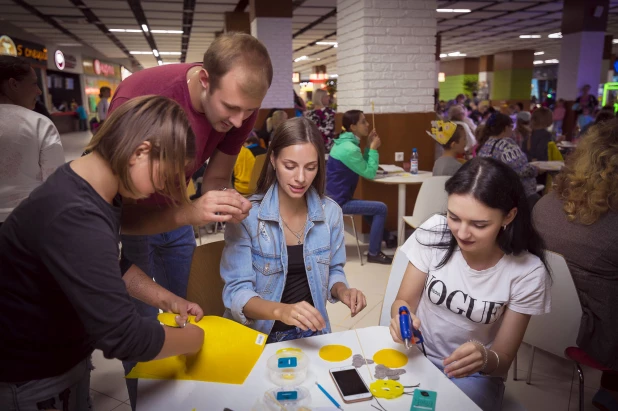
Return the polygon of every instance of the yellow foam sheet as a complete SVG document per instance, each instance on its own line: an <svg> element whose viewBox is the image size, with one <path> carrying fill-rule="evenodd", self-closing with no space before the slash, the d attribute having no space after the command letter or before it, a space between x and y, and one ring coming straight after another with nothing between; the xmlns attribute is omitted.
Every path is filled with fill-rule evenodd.
<svg viewBox="0 0 618 411"><path fill-rule="evenodd" d="M392 369L404 367L407 364L408 360L407 356L399 351L392 349L382 349L374 354L373 361L377 364L381 364Z"/></svg>
<svg viewBox="0 0 618 411"><path fill-rule="evenodd" d="M345 360L352 356L352 351L349 347L341 345L324 345L319 351L319 356L324 360L330 362L340 362Z"/></svg>
<svg viewBox="0 0 618 411"><path fill-rule="evenodd" d="M208 316L196 323L194 316L189 316L189 322L198 326L204 330L204 343L201 350L197 354L190 356L177 356L164 359L138 363L125 378L166 379L189 380L234 384L243 384L263 351L267 336L231 320L215 316ZM158 316L159 321L167 325L175 326L175 314L163 313Z"/></svg>

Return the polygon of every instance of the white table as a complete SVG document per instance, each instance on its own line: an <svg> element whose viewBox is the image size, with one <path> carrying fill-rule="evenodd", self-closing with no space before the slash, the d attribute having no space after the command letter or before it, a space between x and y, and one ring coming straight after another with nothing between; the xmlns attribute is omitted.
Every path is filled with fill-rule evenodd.
<svg viewBox="0 0 618 411"><path fill-rule="evenodd" d="M419 170L418 174L402 173L395 175L382 178L377 178L371 181L381 184L394 184L398 185L398 208L397 212L398 230L397 229L398 237L398 246L403 245L403 237L399 234L403 232L403 224L404 226L403 217L405 216L406 202L406 185L413 184L421 184L426 180L432 176L432 172Z"/></svg>
<svg viewBox="0 0 618 411"><path fill-rule="evenodd" d="M340 403L345 410L373 410L369 404L377 405L375 400L351 404L344 404L328 372L329 369L351 364L353 358L337 363L326 362L319 357L318 351L322 346L330 344L340 344L350 347L355 355L364 353L368 358L372 358L375 352L385 348L394 348L408 354L409 360L405 367L407 373L402 375L400 381L404 385L414 385L420 383L420 388L438 392L436 410L440 411L453 410L480 410L468 397L414 347L407 352L403 346L392 341L388 328L377 326L318 336L310 338L267 345L258 361L243 385L236 385L174 380L152 380L140 379L138 386L138 402L137 411L167 411L171 410L186 411L220 411L226 408L236 411L249 411L262 399L266 391L277 387L270 381L267 370L267 360L279 349L286 347L300 347L310 359L308 378L300 385L310 390L312 408L319 407L336 411L328 399L320 392L315 384L316 380ZM404 395L394 400L378 400L389 411L410 410L412 396ZM358 369L368 386L373 380L366 365ZM371 364L370 369L373 374L375 364Z"/></svg>

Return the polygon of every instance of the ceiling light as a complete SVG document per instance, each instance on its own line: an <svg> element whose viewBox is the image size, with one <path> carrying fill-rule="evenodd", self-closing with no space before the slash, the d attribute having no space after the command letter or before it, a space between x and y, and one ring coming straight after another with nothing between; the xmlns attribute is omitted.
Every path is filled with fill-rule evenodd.
<svg viewBox="0 0 618 411"><path fill-rule="evenodd" d="M442 53L441 55L440 53L440 58L444 58L448 56L447 55L446 53Z"/></svg>
<svg viewBox="0 0 618 411"><path fill-rule="evenodd" d="M141 31L142 30L134 29L109 29L110 32L119 32L136 33L140 33Z"/></svg>
<svg viewBox="0 0 618 411"><path fill-rule="evenodd" d="M439 72L438 75L438 82L445 82L446 78L445 73L443 72Z"/></svg>
<svg viewBox="0 0 618 411"><path fill-rule="evenodd" d="M545 63L548 64L558 64L559 62L559 60L557 59L548 59L550 60L545 60Z"/></svg>
<svg viewBox="0 0 618 411"><path fill-rule="evenodd" d="M327 45L336 46L338 43L335 41L319 41L314 44L319 45Z"/></svg>
<svg viewBox="0 0 618 411"><path fill-rule="evenodd" d="M534 63L532 64L537 65L542 64L545 62L542 60L536 60L532 62Z"/></svg>
<svg viewBox="0 0 618 411"><path fill-rule="evenodd" d="M544 51L538 51L540 52L536 52L534 53L535 57L537 55L543 55L545 54Z"/></svg>
<svg viewBox="0 0 618 411"><path fill-rule="evenodd" d="M541 35L520 35L519 38L526 39L541 38Z"/></svg>
<svg viewBox="0 0 618 411"><path fill-rule="evenodd" d="M618 39L613 39L612 42L613 44L617 44L618 43Z"/></svg>
<svg viewBox="0 0 618 411"><path fill-rule="evenodd" d="M151 33L158 34L183 34L183 31L181 30L151 30Z"/></svg>
<svg viewBox="0 0 618 411"><path fill-rule="evenodd" d="M161 55L181 55L181 52L160 52Z"/></svg>
<svg viewBox="0 0 618 411"><path fill-rule="evenodd" d="M307 60L309 59L308 56L304 55L302 56L295 59L294 58L294 62L303 61L303 60Z"/></svg>
<svg viewBox="0 0 618 411"><path fill-rule="evenodd" d="M155 57L159 57L159 53L157 49L153 49L152 52L153 53Z"/></svg>
<svg viewBox="0 0 618 411"><path fill-rule="evenodd" d="M153 54L153 51L130 51L130 54L135 55L146 55Z"/></svg>
<svg viewBox="0 0 618 411"><path fill-rule="evenodd" d="M461 53L458 51L454 52L452 52L447 54L448 57L465 57L466 55L465 53Z"/></svg>
<svg viewBox="0 0 618 411"><path fill-rule="evenodd" d="M332 78L338 78L338 74L330 74L329 77Z"/></svg>
<svg viewBox="0 0 618 411"><path fill-rule="evenodd" d="M163 65L163 64L162 60L158 60L158 64L159 66Z"/></svg>
<svg viewBox="0 0 618 411"><path fill-rule="evenodd" d="M472 11L469 9L437 9L435 10L439 13L468 13Z"/></svg>
<svg viewBox="0 0 618 411"><path fill-rule="evenodd" d="M143 31L147 33L148 31L149 33L149 29L147 25L146 24L142 24L141 26Z"/></svg>
<svg viewBox="0 0 618 411"><path fill-rule="evenodd" d="M548 38L556 38L558 39L562 38L562 33L560 32L556 33L553 33L548 35Z"/></svg>

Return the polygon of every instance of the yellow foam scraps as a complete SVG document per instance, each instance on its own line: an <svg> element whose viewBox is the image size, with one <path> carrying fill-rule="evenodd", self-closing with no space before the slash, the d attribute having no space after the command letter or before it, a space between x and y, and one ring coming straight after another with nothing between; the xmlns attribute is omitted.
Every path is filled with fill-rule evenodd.
<svg viewBox="0 0 618 411"><path fill-rule="evenodd" d="M407 356L399 351L392 349L382 349L374 354L373 359L376 364L381 364L392 369L404 367L407 364L408 360Z"/></svg>
<svg viewBox="0 0 618 411"><path fill-rule="evenodd" d="M138 363L125 378L171 379L190 380L234 384L243 384L263 351L267 336L231 320L214 316L208 316L196 323L194 316L189 316L189 323L196 325L204 330L204 343L201 350L197 354L190 356L177 356L164 359ZM159 322L175 326L175 314L165 313L158 315Z"/></svg>
<svg viewBox="0 0 618 411"><path fill-rule="evenodd" d="M324 345L319 351L319 355L323 360L331 362L340 362L345 360L352 356L352 351L349 347L341 345Z"/></svg>

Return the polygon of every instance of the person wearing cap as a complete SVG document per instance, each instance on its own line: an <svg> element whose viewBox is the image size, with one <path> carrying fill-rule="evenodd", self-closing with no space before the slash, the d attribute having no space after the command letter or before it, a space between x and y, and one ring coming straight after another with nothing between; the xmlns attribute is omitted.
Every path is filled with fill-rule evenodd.
<svg viewBox="0 0 618 411"><path fill-rule="evenodd" d="M435 176L453 176L463 164L457 158L465 153L466 139L466 133L464 127L453 122L437 121L432 121L432 130L427 132L443 149L443 154L435 161L432 173Z"/></svg>

